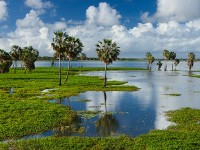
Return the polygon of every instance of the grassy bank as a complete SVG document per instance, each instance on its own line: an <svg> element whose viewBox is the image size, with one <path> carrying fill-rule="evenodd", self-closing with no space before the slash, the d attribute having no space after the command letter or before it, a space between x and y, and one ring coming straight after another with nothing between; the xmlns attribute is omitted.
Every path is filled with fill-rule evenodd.
<svg viewBox="0 0 200 150"><path fill-rule="evenodd" d="M10 148L18 150L33 149L57 149L61 150L70 149L86 150L91 149L114 149L118 150L123 149L131 150L136 149L140 150L141 149L154 149L158 150L163 149L188 149L193 150L200 149L200 132L199 134L200 129L199 118L200 114L200 110L192 109L188 108L184 108L184 109L173 111L168 112L167 115L171 121L173 121L177 124L172 126L165 130L156 130L144 135L134 138L129 137L125 136L105 138L73 137L52 137L39 139L35 139L23 141L12 142L5 144L0 144L1 149L8 149Z"/></svg>
<svg viewBox="0 0 200 150"><path fill-rule="evenodd" d="M108 81L108 85L105 89L103 86L103 77L98 77L78 76L79 70L73 68L69 76L68 82L61 86L58 86L58 68L38 68L31 73L24 74L24 70L17 70L16 74L13 73L13 70L10 70L10 73L4 74L0 74L0 99L13 99L18 100L23 99L27 100L36 99L55 99L72 96L72 95L76 95L81 92L90 91L135 91L139 88L132 86L128 86L122 85L127 82L117 81ZM63 69L62 74L63 82L66 74L66 69ZM85 68L85 70L90 71L98 70L98 68ZM41 92L47 89L52 89L46 92ZM9 94L11 90L15 91L11 94ZM117 68L119 69L121 70L121 68ZM128 68L123 68L126 69Z"/></svg>

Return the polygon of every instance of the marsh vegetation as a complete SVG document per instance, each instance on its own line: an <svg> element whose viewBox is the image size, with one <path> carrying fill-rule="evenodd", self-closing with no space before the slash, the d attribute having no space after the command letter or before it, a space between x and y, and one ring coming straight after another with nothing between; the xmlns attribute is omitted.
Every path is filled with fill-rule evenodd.
<svg viewBox="0 0 200 150"><path fill-rule="evenodd" d="M24 74L23 69L18 69L16 74L12 68L8 74L1 74L0 96L1 110L0 120L1 140L16 139L33 134L39 134L50 130L54 130L54 136L44 138L15 141L1 144L2 149L28 149L36 148L47 149L52 149L56 148L63 149L70 147L69 149L87 149L87 147L103 149L109 148L118 149L146 149L150 148L154 149L167 148L184 148L188 146L192 148L199 148L199 144L198 140L200 137L199 132L199 110L189 108L173 111L168 110L174 109L178 109L189 106L193 107L192 102L198 109L197 101L199 92L193 92L198 90L198 85L191 91L193 99L192 101L187 100L191 95L186 95L191 87L198 79L191 76L183 76L186 72L170 72L167 74L164 72L148 72L147 70L131 68L109 68L108 80L106 88L102 86L104 72L104 68L82 68L82 72L77 68L72 68L67 85L59 86L57 76L58 75L57 68L36 68L33 72ZM146 125L151 122L151 118L149 114L153 106L143 102L149 100L145 95L151 94L151 102L156 102L158 114L168 111L167 114L169 120L176 123L176 125L166 126L165 130L146 131L138 133L133 130L125 119L121 120L121 118L131 119L127 116L133 116L133 119ZM85 118L84 120L97 119L94 123L98 136L108 136L107 138L91 137L65 137L71 135L87 135L87 131L92 131L84 126L84 122L80 121L80 117ZM146 124L145 119L140 121L140 116L136 117L137 113L146 112ZM123 127L124 133L130 136L121 136L121 123L124 122ZM163 77L171 81L169 85L162 82ZM155 92L163 86L163 92L159 92L155 96ZM180 88L179 81L183 84L190 87ZM113 109L117 106L124 107L129 109ZM164 116L157 116L153 113L157 121L159 127L159 117ZM63 68L63 79L65 79L65 68ZM162 127L163 118L161 118L160 122ZM133 131L134 135L127 134ZM115 99L112 95L118 95ZM54 100L54 102L49 102L49 100ZM198 77L197 74L192 76ZM155 91L150 90L152 87ZM141 131L138 127L136 130ZM96 92L95 96L92 92ZM164 95L167 93L171 95ZM147 133L144 135L140 134Z"/></svg>

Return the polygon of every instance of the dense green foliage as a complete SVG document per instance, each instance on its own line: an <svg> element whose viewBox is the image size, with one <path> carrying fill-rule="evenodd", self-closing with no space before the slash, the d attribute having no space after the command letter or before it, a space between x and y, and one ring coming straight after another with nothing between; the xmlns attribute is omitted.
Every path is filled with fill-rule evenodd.
<svg viewBox="0 0 200 150"><path fill-rule="evenodd" d="M55 104L50 103L39 100L31 101L23 100L17 101L19 100L0 100L0 134L0 140L5 139L19 137L30 134L37 133L58 127L62 125L70 125L76 117L76 113L69 109L61 105Z"/></svg>
<svg viewBox="0 0 200 150"><path fill-rule="evenodd" d="M12 57L9 55L10 54L5 51L0 49L0 73L5 73L9 72L9 69L12 64Z"/></svg>
<svg viewBox="0 0 200 150"><path fill-rule="evenodd" d="M0 144L1 149L13 149L17 150L36 149L47 149L51 150L57 149L61 150L70 149L88 150L89 149L93 150L94 149L111 149L120 150L124 149L128 150L141 149L153 149L157 150L164 149L180 149L180 150L184 149L193 150L200 149L200 135L199 131L200 129L199 118L200 114L200 110L188 108L168 112L167 114L171 121L173 121L177 124L170 127L166 130L158 130L152 131L147 134L134 138L128 137L123 135L118 137L100 138L78 137L51 137L39 139L34 139L23 141L12 142Z"/></svg>
<svg viewBox="0 0 200 150"><path fill-rule="evenodd" d="M39 51L35 49L31 46L27 47L24 47L22 51L21 58L20 58L23 62L24 63L25 71L25 73L27 68L29 71L33 71L31 70L35 69L35 62L37 59L39 55Z"/></svg>

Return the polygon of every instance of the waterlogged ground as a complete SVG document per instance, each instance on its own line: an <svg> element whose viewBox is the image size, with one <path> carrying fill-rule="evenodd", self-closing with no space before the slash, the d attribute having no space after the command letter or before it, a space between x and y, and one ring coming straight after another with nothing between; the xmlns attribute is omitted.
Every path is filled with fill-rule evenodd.
<svg viewBox="0 0 200 150"><path fill-rule="evenodd" d="M142 89L138 91L134 92L95 92L89 91L85 93L81 93L77 96L73 96L68 98L57 100L50 100L50 102L54 102L71 107L78 112L80 118L77 123L77 125L85 127L85 131L81 134L76 133L71 135L88 136L113 136L121 134L126 134L134 137L149 132L149 130L158 129L166 129L171 123L166 119L165 112L169 110L175 110L183 107L200 108L200 102L199 98L200 94L200 90L199 79L197 78L190 77L191 73L200 74L197 72L190 73L186 70L180 71L167 71L167 72L155 70L151 72L145 71L109 71L108 76L109 80L114 80L127 81L129 85L134 85ZM41 137L58 134L56 131L49 131L42 134L34 135L34 137ZM103 70L98 72L91 72L80 75L95 76L104 76ZM69 133L64 133L61 135L69 135ZM27 135L24 139L32 137Z"/></svg>

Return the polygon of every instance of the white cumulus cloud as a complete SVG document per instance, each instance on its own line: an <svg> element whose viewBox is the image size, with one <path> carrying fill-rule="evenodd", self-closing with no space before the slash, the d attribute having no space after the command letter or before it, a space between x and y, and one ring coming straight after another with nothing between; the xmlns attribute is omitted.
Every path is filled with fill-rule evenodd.
<svg viewBox="0 0 200 150"><path fill-rule="evenodd" d="M109 6L110 5L104 2L100 3L99 2L99 7L90 6L86 11L87 23L101 26L111 26L117 24L119 24L119 20L121 17L121 15L114 9Z"/></svg>
<svg viewBox="0 0 200 150"><path fill-rule="evenodd" d="M162 51L165 49L176 52L178 58L184 57L185 58L187 57L187 53L191 51L196 52L200 49L200 18L195 19L187 21L181 23L175 20L171 20L163 22L158 21L156 25L150 22L144 23L139 23L135 26L131 28L128 28L121 24L119 20L121 15L117 11L112 8L106 3L100 3L98 7L90 6L86 11L86 19L82 21L77 23L72 23L75 21L62 19L58 21L51 23L46 23L40 18L40 14L36 10L32 10L22 19L18 19L16 22L16 28L14 31L7 34L8 38L4 39L0 38L0 47L6 50L10 50L10 45L16 44L22 47L31 45L40 51L40 55L43 56L45 55L52 56L54 50L50 47L52 40L53 36L53 32L59 30L66 31L69 35L74 36L78 38L83 42L84 46L83 50L86 55L90 57L97 57L95 49L95 44L99 41L105 38L109 38L116 42L120 47L121 52L119 57L145 57L145 53L149 51L157 58L162 58ZM111 20L112 23L107 22L106 18L104 23L103 20L100 16L111 17L114 21ZM99 9L104 9L103 8L108 10L106 15Z"/></svg>
<svg viewBox="0 0 200 150"><path fill-rule="evenodd" d="M38 15L37 11L31 10L25 17L24 19L18 19L16 22L17 29L13 32L8 33L8 41L10 44L10 46L14 45L18 45L22 47L28 46L32 46L40 52L40 55L48 55L52 53L52 50L50 46L51 42L52 35L49 35L52 33L50 33L48 25L43 22Z"/></svg>
<svg viewBox="0 0 200 150"><path fill-rule="evenodd" d="M146 12L143 14L142 14L141 18L144 22L156 20L156 21L167 22L173 20L175 20L181 22L186 22L190 20L197 19L200 17L200 12L199 14L200 6L200 1L198 0L158 0L157 3L157 11L153 16L149 16L148 12Z"/></svg>
<svg viewBox="0 0 200 150"><path fill-rule="evenodd" d="M0 1L0 20L5 20L8 15L7 9L7 5L6 1Z"/></svg>

